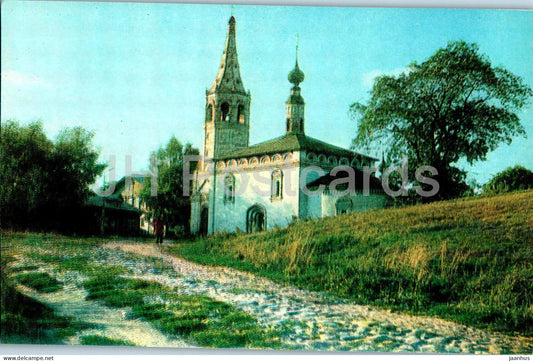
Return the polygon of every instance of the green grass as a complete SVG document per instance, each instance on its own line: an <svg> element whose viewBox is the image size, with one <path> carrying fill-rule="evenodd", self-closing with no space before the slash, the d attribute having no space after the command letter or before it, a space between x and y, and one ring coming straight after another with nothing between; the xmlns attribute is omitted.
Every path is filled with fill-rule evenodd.
<svg viewBox="0 0 533 361"><path fill-rule="evenodd" d="M61 284L44 272L33 272L19 273L23 271L34 271L39 269L39 264L43 263L59 271L73 270L81 272L89 276L112 276L129 273L128 269L118 266L102 266L91 263L89 255L91 250L100 245L103 240L92 238L83 239L63 236L55 234L19 233L2 231L2 285L1 289L2 305L1 326L3 343L30 343L59 344L63 343L65 338L73 335L77 332L93 326L77 321L72 318L58 316L54 313L53 309L37 301L18 292L14 286L15 282L28 286L40 292L54 292L63 288ZM17 266L10 265L18 259L17 255L22 255L26 258L23 265Z"/></svg>
<svg viewBox="0 0 533 361"><path fill-rule="evenodd" d="M84 336L80 338L80 343L83 345L90 345L111 346L135 346L135 344L131 342L127 341L110 338L101 336L93 335L88 336Z"/></svg>
<svg viewBox="0 0 533 361"><path fill-rule="evenodd" d="M55 278L53 278L46 273L42 272L28 272L16 276L16 279L19 283L43 293L50 293L58 291L62 288L62 284L58 282Z"/></svg>
<svg viewBox="0 0 533 361"><path fill-rule="evenodd" d="M158 283L115 276L106 276L102 275L86 281L83 285L88 291L88 299L95 299L103 301L108 307L131 307L133 316L144 319L150 322L157 328L168 335L183 337L201 346L223 348L228 347L277 348L281 346L276 333L264 329L259 326L255 317L235 309L229 304L215 300L205 296L190 296L177 294L174 290ZM146 297L158 295L166 300L165 304L157 303L153 304L145 302Z"/></svg>
<svg viewBox="0 0 533 361"><path fill-rule="evenodd" d="M33 271L39 269L39 267L35 265L23 265L21 266L9 268L12 273L15 273L25 271Z"/></svg>
<svg viewBox="0 0 533 361"><path fill-rule="evenodd" d="M313 290L324 291L364 304L374 305L398 311L435 316L484 329L533 337L533 190L497 196L461 199L451 201L350 214L315 221L297 222L287 228L252 234L219 234L170 247L170 252L196 262L207 264L228 266L265 276L283 284L291 284Z"/></svg>
<svg viewBox="0 0 533 361"><path fill-rule="evenodd" d="M144 295L159 293L164 287L157 283L119 277L112 275L102 274L83 283L83 287L89 292L87 299L97 299L103 301L108 307L131 307L137 304L142 304Z"/></svg>
<svg viewBox="0 0 533 361"><path fill-rule="evenodd" d="M37 301L22 294L15 289L12 279L10 276L11 271L8 265L9 257L5 257L3 251L2 256L1 281L1 337L2 343L9 344L19 344L23 343L42 344L61 344L65 338L73 335L80 330L88 328L90 325L78 322L72 318L60 316L54 313L53 309Z"/></svg>

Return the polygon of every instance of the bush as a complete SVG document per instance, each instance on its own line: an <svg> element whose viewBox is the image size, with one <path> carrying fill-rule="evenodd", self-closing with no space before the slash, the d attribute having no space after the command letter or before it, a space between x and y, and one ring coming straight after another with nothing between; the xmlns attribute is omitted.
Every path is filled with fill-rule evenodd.
<svg viewBox="0 0 533 361"><path fill-rule="evenodd" d="M507 168L503 171L496 174L483 188L485 192L492 193L497 193L506 192L529 189L533 189L533 172L519 165Z"/></svg>

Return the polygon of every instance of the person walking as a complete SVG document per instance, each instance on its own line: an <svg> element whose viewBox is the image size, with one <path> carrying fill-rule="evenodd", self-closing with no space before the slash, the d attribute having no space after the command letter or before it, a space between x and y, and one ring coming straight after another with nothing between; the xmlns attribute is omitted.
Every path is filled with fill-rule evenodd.
<svg viewBox="0 0 533 361"><path fill-rule="evenodd" d="M154 232L156 236L156 244L161 244L163 243L164 225L164 224L161 218L160 217L156 217L154 220L153 224L154 226Z"/></svg>

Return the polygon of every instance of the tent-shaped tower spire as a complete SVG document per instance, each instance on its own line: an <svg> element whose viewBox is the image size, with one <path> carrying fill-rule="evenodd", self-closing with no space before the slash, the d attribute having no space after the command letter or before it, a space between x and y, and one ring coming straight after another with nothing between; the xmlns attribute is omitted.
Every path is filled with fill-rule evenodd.
<svg viewBox="0 0 533 361"><path fill-rule="evenodd" d="M246 94L241 78L236 43L236 21L233 15L231 17L228 24L228 31L224 50L220 67L215 80L209 90L210 93L217 91L225 91L236 92Z"/></svg>

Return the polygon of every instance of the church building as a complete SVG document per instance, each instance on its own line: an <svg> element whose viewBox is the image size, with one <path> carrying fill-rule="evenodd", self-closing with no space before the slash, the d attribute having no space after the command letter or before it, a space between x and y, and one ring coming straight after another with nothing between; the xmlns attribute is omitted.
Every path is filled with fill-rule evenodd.
<svg viewBox="0 0 533 361"><path fill-rule="evenodd" d="M245 89L241 78L236 45L236 19L232 16L229 21L225 46L219 71L213 84L206 92L204 131L203 159L194 175L191 199L191 232L206 234L237 231L252 232L287 226L297 219L314 219L386 206L389 198L383 191L379 180L363 170L363 166L372 166L378 159L320 141L305 134L305 105L300 86L305 77L298 64L298 56L294 68L287 77L292 86L286 105L285 135L255 145L249 146L251 93Z"/></svg>

